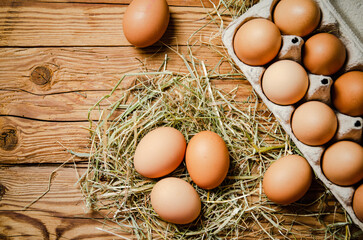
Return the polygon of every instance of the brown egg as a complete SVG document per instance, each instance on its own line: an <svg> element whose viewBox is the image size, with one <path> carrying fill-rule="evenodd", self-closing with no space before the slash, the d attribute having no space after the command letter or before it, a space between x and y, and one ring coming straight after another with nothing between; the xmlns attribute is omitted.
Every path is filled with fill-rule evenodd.
<svg viewBox="0 0 363 240"><path fill-rule="evenodd" d="M352 116L363 116L363 71L352 71L346 73L342 75L334 82L332 90L332 99L334 107L340 112Z"/></svg>
<svg viewBox="0 0 363 240"><path fill-rule="evenodd" d="M156 178L164 176L175 170L180 164L184 158L186 146L186 141L183 135L177 129L170 127L161 127L155 129L147 134L142 138L135 151L134 160L134 166L137 172L146 177L151 178Z"/></svg>
<svg viewBox="0 0 363 240"><path fill-rule="evenodd" d="M321 102L317 101L310 101L301 105L297 108L293 114L292 118L291 123L292 130L296 138L302 142L308 145L315 146L322 145L326 143L333 138L337 129L337 119L335 114L333 110L327 105Z"/></svg>
<svg viewBox="0 0 363 240"><path fill-rule="evenodd" d="M282 0L276 5L273 16L275 25L276 24L283 34L291 35L295 35L303 37L309 34L316 29L320 21L321 14L320 9L316 2L312 0Z"/></svg>
<svg viewBox="0 0 363 240"><path fill-rule="evenodd" d="M233 44L235 53L240 60L246 64L250 65L255 66L263 65L271 61L278 53L280 49L281 45L281 35L279 30L275 24L268 20L264 19L253 19L243 24L238 30L235 35Z"/></svg>
<svg viewBox="0 0 363 240"><path fill-rule="evenodd" d="M123 28L124 34L128 41L132 44L137 47L146 47L151 45L158 41L162 37L166 30L168 25L170 16L169 12L169 8L165 0L133 0L126 10L123 20Z"/></svg>
<svg viewBox="0 0 363 240"><path fill-rule="evenodd" d="M209 131L202 131L194 136L190 141L187 147L186 154L186 163L187 169L194 183L195 183L200 187L206 189L212 189L218 186L222 183L228 172L229 166L229 155L228 150L225 143L221 137L217 134L213 132Z"/></svg>
<svg viewBox="0 0 363 240"><path fill-rule="evenodd" d="M357 218L362 222L363 222L363 184L361 184L356 190L353 197L353 205L352 203L353 210Z"/></svg>
<svg viewBox="0 0 363 240"><path fill-rule="evenodd" d="M305 42L303 49L303 56L302 60L304 65L311 73L319 75L331 75L337 72L343 65L345 61L346 57L346 51L345 47L338 37L328 33L320 33L315 35L314 35Z"/></svg>
<svg viewBox="0 0 363 240"><path fill-rule="evenodd" d="M323 156L322 161L322 170L325 176L332 182L338 185L347 186L352 185L358 182L363 179L363 147L356 143L351 141L339 141L327 148Z"/></svg>
<svg viewBox="0 0 363 240"><path fill-rule="evenodd" d="M270 166L267 170L264 175L263 182L263 189L267 197L272 201L279 204L289 204L294 202L298 200L305 195L309 188L311 184L313 174L310 166L308 162L303 157L296 155L289 155L279 159Z"/></svg>
<svg viewBox="0 0 363 240"><path fill-rule="evenodd" d="M185 224L189 223L193 221L199 216L201 209L201 203L199 195L196 191L190 184L183 180L178 178L172 177L168 177L170 178L165 178L156 183L152 190L150 198L152 206L155 211L160 217L166 221L177 224Z"/></svg>
<svg viewBox="0 0 363 240"><path fill-rule="evenodd" d="M277 104L284 105L294 104L303 98L308 89L309 83L308 75L303 67L299 64L293 61L289 60L282 60L274 63L267 68L263 75L262 82L262 87L263 91L268 99Z"/></svg>

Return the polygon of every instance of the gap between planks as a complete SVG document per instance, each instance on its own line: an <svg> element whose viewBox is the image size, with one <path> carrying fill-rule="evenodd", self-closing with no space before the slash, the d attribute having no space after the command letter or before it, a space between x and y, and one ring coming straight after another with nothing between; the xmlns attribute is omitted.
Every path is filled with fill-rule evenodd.
<svg viewBox="0 0 363 240"><path fill-rule="evenodd" d="M116 226L115 224L105 223L102 215L108 212L93 212L86 209L83 198L78 185L74 184L78 181L78 175L83 173L85 169L63 168L59 169L52 181L49 192L45 196L35 203L26 211L22 211L23 207L35 199L45 191L48 187L49 176L56 167L46 167L16 167L0 169L0 184L7 189L0 203L0 232L8 237L13 236L20 236L15 239L40 239L115 239L112 235L98 229L109 229ZM127 233L122 235L130 237Z"/></svg>
<svg viewBox="0 0 363 240"><path fill-rule="evenodd" d="M123 75L128 72L139 72L146 67L150 71L156 71L164 60L166 53L169 59L167 69L174 72L187 73L188 71L180 57L174 52L166 48L153 48L141 52L133 48L128 48L123 51L116 47L106 47L94 49L86 47L87 48L43 48L39 49L29 48L25 49L13 48L0 49L1 58L0 63L0 115L9 115L45 121L86 121L88 109L103 96L109 93ZM237 99L242 101L247 99L251 92L251 86L240 73L233 71L227 59L205 47L194 47L194 53L207 64L208 70L212 70L211 75L229 74L234 73L232 77L216 79L212 81L215 86L226 91L230 91L238 86ZM43 85L38 85L30 80L37 67L44 67L51 72L50 81ZM120 89L109 101L115 100L119 92L132 86L134 78L129 77L121 84ZM179 47L179 53L187 55L188 51L187 47ZM98 119L98 115L94 115L91 119Z"/></svg>
<svg viewBox="0 0 363 240"><path fill-rule="evenodd" d="M109 4L122 5L126 5L130 4L133 0L92 0L92 3L88 0L66 0L68 1L60 0L33 0L34 2L55 3L73 3L94 4ZM201 7L203 6L208 7L212 7L214 3L215 4L218 4L219 0L167 0L168 5L171 6L195 7ZM7 1L3 1L3 4L10 4L8 3L13 2L15 1L8 0Z"/></svg>
<svg viewBox="0 0 363 240"><path fill-rule="evenodd" d="M71 3L47 3L28 1L5 5L0 8L0 46L20 46L24 47L53 46L131 46L123 35L122 22L122 18L127 5L93 4ZM207 15L207 11L213 10L211 8L193 7L176 7L170 6L171 17L168 28L161 41L168 45L173 46L186 43L191 35L210 21ZM212 23L200 30L198 37L193 40L193 45L199 37L207 41L212 34L218 32L219 28L216 23ZM223 18L225 26L232 20L227 16ZM160 42L155 45L160 45Z"/></svg>
<svg viewBox="0 0 363 240"><path fill-rule="evenodd" d="M0 231L3 230L8 236L18 234L38 236L50 236L41 239L53 239L57 235L57 239L68 238L77 239L86 233L90 235L86 239L92 239L92 234L101 237L102 231L97 230L96 227L104 228L114 227L112 224L106 227L102 221L103 217L108 211L95 212L89 211L85 208L84 200L78 185L75 184L79 177L85 170L83 164L76 169L71 167L59 168L51 184L50 191L45 196L35 203L26 211L21 211L23 207L35 199L40 195L48 188L49 176L56 168L55 166L22 167L17 166L0 169L0 182L7 190L3 196L0 205L0 218L5 221L0 221ZM319 214L320 208L319 203L304 207L311 212L311 216L301 216L296 213L298 206L288 206L284 207L272 206L277 208L276 217L284 221L284 225L288 226L294 222L294 231L301 231L302 236L307 236L306 239L311 235L310 228L319 229L324 229L324 225L318 221L314 214ZM324 188L314 181L308 193L304 198L308 201L315 199L323 192ZM326 225L332 223L345 219L344 212L338 212L333 216L322 216ZM334 211L336 203L331 195L324 203L324 207L326 211ZM246 231L246 236L259 232L259 227L252 225L250 229ZM324 239L324 230L315 234L316 239ZM271 228L271 225L263 221L264 227ZM285 216L281 213L290 214ZM11 229L6 227L11 225Z"/></svg>

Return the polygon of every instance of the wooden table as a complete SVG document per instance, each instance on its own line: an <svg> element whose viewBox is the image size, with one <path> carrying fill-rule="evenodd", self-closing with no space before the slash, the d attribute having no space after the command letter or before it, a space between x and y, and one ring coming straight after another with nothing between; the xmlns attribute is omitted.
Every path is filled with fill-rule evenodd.
<svg viewBox="0 0 363 240"><path fill-rule="evenodd" d="M86 164L85 159L73 157L66 149L82 153L88 153L89 141L87 111L98 99L108 93L124 73L136 71L143 67L140 61L146 64L149 69L157 69L167 53L170 58L168 70L186 72L181 61L174 52L158 43L154 46L143 49L137 49L129 44L123 35L122 26L122 19L129 0L44 0L22 1L0 1L0 201L0 239L115 239L116 237L101 230L104 226L102 217L97 213L87 211L77 181L80 174L85 170ZM207 0L203 0L206 9L199 0L169 0L171 19L167 32L161 41L185 53L187 52L186 42L191 34L208 22L206 13L212 6ZM204 59L207 65L215 66L221 57L200 43L218 31L218 27L212 24L201 30L195 38L198 57ZM251 87L246 80L220 80L213 83L223 88L232 88L238 84L242 86L239 95L241 101L251 94ZM325 225L307 217L302 228L320 228L324 229ZM344 218L343 212L336 215L325 218L325 224L333 223L338 218ZM48 192L25 211L22 209L46 192ZM324 239L324 230L314 236L320 239ZM221 64L221 70L230 71L230 66ZM322 187L316 187L316 191L322 191ZM337 205L333 198L331 206ZM48 184L51 179L52 183L48 190ZM68 160L63 167L58 166ZM225 24L232 20L227 18Z"/></svg>

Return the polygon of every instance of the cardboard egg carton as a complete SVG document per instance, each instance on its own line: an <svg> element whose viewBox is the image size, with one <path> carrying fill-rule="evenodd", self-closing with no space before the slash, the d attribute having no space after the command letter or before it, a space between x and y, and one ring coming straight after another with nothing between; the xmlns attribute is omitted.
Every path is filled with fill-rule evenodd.
<svg viewBox="0 0 363 240"><path fill-rule="evenodd" d="M352 200L354 192L354 187L344 187L336 185L329 181L324 175L321 168L321 158L326 146L309 146L299 141L292 132L290 122L292 114L298 105L306 101L316 100L324 102L331 106L330 91L333 80L330 76L317 75L309 73L309 89L304 99L297 104L285 106L278 105L270 101L263 93L261 86L261 79L266 67L264 66L253 66L247 65L240 61L234 52L233 43L233 39L236 32L243 23L255 18L264 18L272 21L272 17L273 9L280 0L262 0L228 26L223 34L222 40L232 58L245 75L250 83L266 105L273 113L282 126L308 161L315 173L319 178L330 190L346 210L355 224L357 224L363 231L363 223L356 217L352 208ZM363 70L362 55L363 57L363 47L361 43L328 0L316 0L321 10L322 19L317 29L312 34L323 32L328 32L332 33L340 39L344 44L347 50L347 58L345 64L337 74L338 75L351 70ZM344 140L342 139L352 140L361 143L363 121L361 117L351 117L335 111L338 121L338 129L333 141ZM278 55L272 62L283 59L289 59L301 63L301 52L304 41L301 37L290 35L282 35L282 46Z"/></svg>

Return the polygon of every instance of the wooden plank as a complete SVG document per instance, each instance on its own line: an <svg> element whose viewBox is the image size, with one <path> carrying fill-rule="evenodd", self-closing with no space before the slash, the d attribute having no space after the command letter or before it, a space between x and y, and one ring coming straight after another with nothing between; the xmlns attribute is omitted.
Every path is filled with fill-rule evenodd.
<svg viewBox="0 0 363 240"><path fill-rule="evenodd" d="M0 115L5 116L16 116L38 120L47 121L61 121L65 122L80 121L86 121L88 117L88 109L92 106L104 95L109 94L110 91L81 91L58 94L42 95L34 95L26 92L16 91L3 91L0 95L0 105L2 106L0 110ZM94 111L91 118L97 120L99 117L98 111ZM120 91L116 91L110 100L116 99ZM39 123L35 122L36 126ZM106 103L100 105L105 105Z"/></svg>
<svg viewBox="0 0 363 240"><path fill-rule="evenodd" d="M71 155L65 148L78 152L89 152L88 148L89 140L89 133L85 128L90 125L86 122L49 122L37 121L15 117L0 117L0 164L11 163L11 164L32 163L62 163L69 159ZM76 158L76 161L85 160Z"/></svg>
<svg viewBox="0 0 363 240"><path fill-rule="evenodd" d="M9 91L2 91L0 94L0 115L5 116L16 116L47 121L86 121L88 117L88 111L101 97L110 93L110 91L81 91L58 94L39 95L35 95L17 90L13 90ZM251 94L251 87L247 81L243 80L235 80L232 85L222 80L212 82L219 88L226 90L231 90L235 87L240 86L237 92L237 99L244 100ZM117 90L109 100L103 102L100 106L109 106L109 102L117 99L121 92ZM90 118L96 121L100 116L98 111L93 111Z"/></svg>
<svg viewBox="0 0 363 240"><path fill-rule="evenodd" d="M106 47L92 48L6 48L0 49L0 106L0 115L10 115L52 121L83 121L87 119L87 111L92 106L103 96L109 93L126 71L133 72L140 71L143 67L139 60L145 63L147 68L152 71L158 69L165 58L166 53L169 59L166 69L176 72L188 72L182 59L173 51L163 48L156 53L157 49L153 48L146 52L140 52L133 48ZM233 72L230 65L218 54L205 47L195 47L195 53L198 58L203 60L207 66L208 70L216 68L215 72L219 74L225 74ZM215 85L226 90L230 90L239 84L238 99L245 100L251 93L251 85L245 80L230 80L222 79L213 81ZM38 71L38 66L47 69L51 72L48 83L39 85L33 80L34 73ZM120 89L127 89L134 78L129 77L121 84ZM187 55L187 47L180 47L178 52ZM99 118L95 114L94 119ZM236 76L237 79L243 76Z"/></svg>
<svg viewBox="0 0 363 240"><path fill-rule="evenodd" d="M62 162L70 157L61 144L65 145L69 149L79 152L88 152L87 148L89 133L80 127L88 127L87 118L87 111L99 98L108 93L125 71L134 68L140 68L140 63L132 57L126 57L133 54L134 49L126 48L124 53L119 56L118 48L106 48L31 48L27 49L15 48L4 48L0 50L3 54L0 63L0 114L18 116L22 118L2 117L0 127L5 131L4 136L11 135L11 129L15 129L19 140L14 150L0 149L0 162L5 163L43 163ZM251 92L251 87L246 80L238 81L215 80L214 84L226 90L230 90L239 84L238 98L244 100ZM49 84L38 85L30 80L31 74L37 66L47 66L54 74ZM155 54L140 53L135 56L145 61L149 69L157 69L165 57L165 53ZM208 53L208 49L202 47L196 50L198 57L203 58L207 66L215 66L221 58L216 54ZM180 59L175 53L168 51L170 58L168 69L185 72L185 67ZM230 72L230 64L222 64L217 71L221 73ZM178 49L186 52L186 47L182 47ZM24 119L23 117L41 120ZM127 88L127 83L123 86Z"/></svg>
<svg viewBox="0 0 363 240"><path fill-rule="evenodd" d="M142 50L130 47L78 47L64 48L0 48L0 89L19 89L36 94L53 94L61 92L78 91L95 91L112 89L119 79L127 72L140 72L145 65L149 70L154 71L159 69L164 60L166 53L169 59L167 66L167 70L175 72L188 72L182 59L173 51L165 47L153 47ZM193 47L193 53L197 59L203 60L209 71L217 66L216 72L223 74L232 71L229 63L219 54L205 46L198 47ZM39 85L30 80L34 70L39 66L47 68L52 73L48 83L43 85ZM188 59L188 51L187 47L178 47L179 54L184 54Z"/></svg>
<svg viewBox="0 0 363 240"><path fill-rule="evenodd" d="M85 130L90 126L87 120L87 111L90 106L93 105L100 96L98 91L86 101L81 101L82 97L74 93L55 95L50 95L45 97L32 95L28 96L22 92L18 92L17 97L11 96L7 97L4 93L0 96L12 100L2 109L12 109L10 113L21 117L5 116L0 117L0 163L16 164L25 163L50 163L63 162L71 156L66 150L67 149L77 152L89 153L89 131ZM251 92L249 84L245 89L243 85L246 81L238 83L243 86L239 88L239 98L241 99ZM228 90L236 86L219 81L218 87ZM98 119L96 110L91 117ZM20 101L12 101L16 97ZM76 161L86 160L76 158Z"/></svg>
<svg viewBox="0 0 363 240"><path fill-rule="evenodd" d="M115 239L115 236L109 234L96 228L107 229L115 226L109 223L104 225L102 214L95 212L91 212L87 210L81 193L78 185L74 184L78 181L78 174L84 173L84 169L63 168L58 170L53 178L50 190L43 198L31 205L27 211L23 211L23 208L41 195L47 190L50 176L52 172L57 167L11 167L13 168L0 169L0 182L2 189L6 189L5 195L0 196L0 239Z"/></svg>
<svg viewBox="0 0 363 240"><path fill-rule="evenodd" d="M105 227L99 214L94 212L85 212L85 207L81 193L75 184L78 175L71 164L57 172L49 193L37 202L27 211L22 211L23 207L41 195L47 188L50 174L58 166L16 167L4 168L2 164L21 164L62 163L71 157L64 147L79 152L88 152L89 134L85 128L89 125L85 121L88 108L102 96L108 92L125 72L137 71L141 65L135 57L145 62L150 69L157 69L167 53L171 60L168 65L168 70L185 72L182 61L171 51L163 47L152 47L142 50L131 47L122 34L122 16L130 0L38 0L34 1L0 1L0 62L0 115L13 115L22 117L8 117L0 116L0 239L115 239L115 237L97 229ZM205 11L198 0L167 0L171 6L172 20L168 30L162 41L170 45L185 45L187 38L197 29L207 23ZM290 223L295 223L293 230L302 233L296 237L307 239L325 239L324 230L326 224L332 224L345 218L339 207L337 214L321 217L325 223L320 222L313 216L299 216L295 213L305 210L310 214L318 214L321 209L333 211L337 203L330 197L322 207L317 205L283 207L291 216L282 216L276 213L277 218L288 227ZM242 86L238 93L241 100L250 94L251 88L247 81L230 81L218 80L213 83L222 88L229 90L238 84ZM201 48L197 55L212 67L217 63L221 57L206 48ZM193 40L208 41L209 37L219 30L215 25L211 25L201 31ZM267 238L258 226L254 225L245 239ZM38 85L46 80L47 74L35 69L40 66L49 69L52 77L49 83ZM316 198L323 190L320 186L317 191L313 190L309 194ZM220 72L228 72L232 70L227 65L221 65ZM277 232L268 222L264 223L272 234ZM8 189L5 195L1 196L2 185ZM182 46L181 51L187 55L187 48ZM78 172L83 173L83 166L78 168ZM84 160L76 157L75 162Z"/></svg>
<svg viewBox="0 0 363 240"><path fill-rule="evenodd" d="M0 46L131 46L123 35L122 24L122 19L127 5L99 4L31 2L27 1L20 1L0 7ZM209 21L206 14L209 9L205 9L201 7L170 7L171 17L168 29L161 41L169 45L181 45L185 44L190 35L205 25ZM206 40L219 30L217 24L210 24L202 29L196 37L194 41L202 37ZM231 20L226 18L224 23L227 24Z"/></svg>
<svg viewBox="0 0 363 240"><path fill-rule="evenodd" d="M167 0L168 5L171 6L176 6L197 7L203 7L201 6L209 7L213 7L213 4L217 5L219 2L219 0ZM63 2L72 3L79 3L98 4L128 4L132 2L132 0L94 0L91 2L88 0L36 0L34 1L41 2L50 2L65 3Z"/></svg>
<svg viewBox="0 0 363 240"><path fill-rule="evenodd" d="M103 226L101 219L101 213L93 212L87 212L85 206L83 198L77 185L78 175L83 173L84 168L78 167L76 171L73 165L66 165L66 168L59 169L53 179L49 192L26 211L22 211L23 207L30 203L47 190L50 176L57 166L37 167L13 167L0 169L0 182L2 189L7 189L0 202L0 225L0 232L6 236L20 236L16 239L38 239L92 239L92 234L94 239L112 239L96 228L109 228ZM274 215L288 230L292 224L291 231L304 239L325 239L324 226L345 220L344 213L330 194L322 203L303 205L296 204L284 207L268 206L278 210ZM306 203L312 202L324 192L324 188L315 181L304 199ZM255 239L257 233L261 239L267 237L258 225L252 223L245 233L248 239ZM276 236L280 236L275 228L265 220L260 219L264 226L271 229L271 235L275 231ZM335 214L325 216L323 212L335 212ZM315 215L320 215L324 222L320 222ZM251 203L255 199L250 199Z"/></svg>

